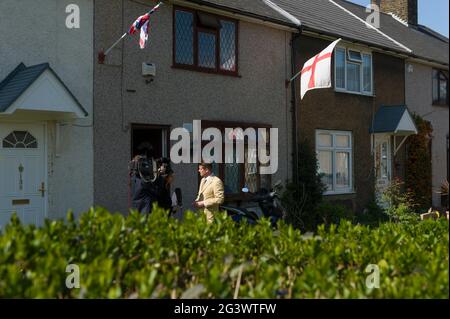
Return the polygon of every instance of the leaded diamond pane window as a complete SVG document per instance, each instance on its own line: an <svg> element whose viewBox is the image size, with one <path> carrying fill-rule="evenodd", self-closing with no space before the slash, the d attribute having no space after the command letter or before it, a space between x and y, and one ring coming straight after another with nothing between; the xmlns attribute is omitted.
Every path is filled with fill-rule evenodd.
<svg viewBox="0 0 450 319"><path fill-rule="evenodd" d="M240 165L236 163L228 163L230 164L225 164L225 181L224 179L225 189L226 193L230 193L234 194L239 193L240 183Z"/></svg>
<svg viewBox="0 0 450 319"><path fill-rule="evenodd" d="M240 138L240 134L236 130L232 131L235 134L231 135L228 130L231 128L240 128L244 131L252 127L252 125L247 123L235 123L208 121L206 120L201 124L204 129L213 127L219 129L223 137L222 144L222 154L220 163L213 163L213 173L223 181L228 203L246 197L241 190L245 187L252 193L256 192L262 188L271 189L272 185L271 174L261 174L262 168L267 168L271 163L264 164L260 162L263 151L266 156L270 155L270 135L268 134L269 125L262 124L262 127L266 127L267 131L253 140L250 136ZM260 138L266 143L266 149L265 151L256 147ZM228 138L233 141L233 146L232 150L226 150L228 141L226 137L228 133ZM205 145L212 141L211 140L207 141L203 141ZM214 156L214 148L209 155ZM203 157L203 160L208 160L208 157ZM256 144L250 143L252 140Z"/></svg>
<svg viewBox="0 0 450 319"><path fill-rule="evenodd" d="M216 37L214 33L203 32L199 32L198 35L198 62L200 67L211 68L216 68Z"/></svg>
<svg viewBox="0 0 450 319"><path fill-rule="evenodd" d="M3 139L3 148L15 148L30 149L34 149L38 147L37 141L33 135L26 131L15 131L11 133L8 136Z"/></svg>
<svg viewBox="0 0 450 319"><path fill-rule="evenodd" d="M195 70L235 75L237 72L237 21L230 19L208 14L185 8L176 8L174 16L175 17L174 26L174 63L176 67L186 68Z"/></svg>
<svg viewBox="0 0 450 319"><path fill-rule="evenodd" d="M251 192L257 192L258 190L258 177L257 154L257 149L253 149L249 150L248 147L245 151L245 185L249 190ZM250 151L250 155L249 157L249 153Z"/></svg>
<svg viewBox="0 0 450 319"><path fill-rule="evenodd" d="M220 31L220 65L221 69L231 71L236 71L236 23L229 21L222 21L222 27Z"/></svg>
<svg viewBox="0 0 450 319"><path fill-rule="evenodd" d="M181 64L186 64L191 65L194 63L193 42L193 38L194 30L193 25L194 17L192 13L180 10L175 11L175 37L176 41L175 54L175 62Z"/></svg>

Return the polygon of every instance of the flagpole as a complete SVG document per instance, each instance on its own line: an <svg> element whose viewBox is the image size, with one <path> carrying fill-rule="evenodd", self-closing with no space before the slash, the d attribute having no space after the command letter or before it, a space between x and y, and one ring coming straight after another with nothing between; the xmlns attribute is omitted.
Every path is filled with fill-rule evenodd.
<svg viewBox="0 0 450 319"><path fill-rule="evenodd" d="M295 80L296 80L299 75L301 75L302 71L299 72L290 79L288 80L286 80L286 88L288 88L291 83Z"/></svg>
<svg viewBox="0 0 450 319"><path fill-rule="evenodd" d="M104 55L107 56L112 49L120 43L120 41L124 39L128 34L128 32L127 32L123 34L120 39L119 39L108 49L104 52Z"/></svg>
<svg viewBox="0 0 450 319"><path fill-rule="evenodd" d="M299 71L296 75L292 77L289 81L290 82L294 81L302 72L303 71Z"/></svg>
<svg viewBox="0 0 450 319"><path fill-rule="evenodd" d="M111 50L121 42L129 33L130 32L126 32L109 48L105 51L101 50L103 51L99 52L98 57L99 63L103 64L107 55L109 54ZM149 11L148 14L153 14L160 6L164 4L161 0L160 2Z"/></svg>

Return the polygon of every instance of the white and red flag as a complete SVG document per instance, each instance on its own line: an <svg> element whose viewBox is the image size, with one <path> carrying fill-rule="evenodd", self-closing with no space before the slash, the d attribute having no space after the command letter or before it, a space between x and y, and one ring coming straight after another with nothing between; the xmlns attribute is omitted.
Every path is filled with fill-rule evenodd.
<svg viewBox="0 0 450 319"><path fill-rule="evenodd" d="M310 59L305 63L301 72L301 100L304 96L309 90L324 88L331 88L331 62L332 54L334 49L337 44L341 39L338 39L332 43L326 48L318 54Z"/></svg>
<svg viewBox="0 0 450 319"><path fill-rule="evenodd" d="M146 45L148 38L150 15L154 13L162 4L160 1L151 11L137 18L136 20L131 26L128 32L130 35L134 34L138 31L140 31L140 39L139 44L141 49L144 49Z"/></svg>

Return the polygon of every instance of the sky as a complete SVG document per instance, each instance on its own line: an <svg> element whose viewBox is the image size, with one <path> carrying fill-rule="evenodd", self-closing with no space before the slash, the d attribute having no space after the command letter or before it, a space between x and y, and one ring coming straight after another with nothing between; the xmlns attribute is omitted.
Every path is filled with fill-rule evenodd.
<svg viewBox="0 0 450 319"><path fill-rule="evenodd" d="M449 0L419 0L419 23L428 27L448 37L449 37ZM368 0L349 0L352 2L362 5L366 6L372 1Z"/></svg>

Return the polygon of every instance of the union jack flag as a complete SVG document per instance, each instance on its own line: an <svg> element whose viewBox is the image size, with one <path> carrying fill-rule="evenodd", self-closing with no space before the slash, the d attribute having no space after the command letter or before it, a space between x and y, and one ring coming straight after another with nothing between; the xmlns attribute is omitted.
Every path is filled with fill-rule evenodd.
<svg viewBox="0 0 450 319"><path fill-rule="evenodd" d="M131 26L128 33L130 34L134 34L138 31L148 22L150 17L149 13L146 13L146 14L139 17L136 20Z"/></svg>
<svg viewBox="0 0 450 319"><path fill-rule="evenodd" d="M144 49L146 45L148 39L149 25L150 15L154 13L162 4L162 2L160 2L151 10L147 13L137 18L136 20L131 26L128 33L132 35L136 33L138 31L140 31L140 39L139 43L141 49Z"/></svg>

